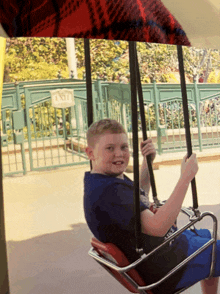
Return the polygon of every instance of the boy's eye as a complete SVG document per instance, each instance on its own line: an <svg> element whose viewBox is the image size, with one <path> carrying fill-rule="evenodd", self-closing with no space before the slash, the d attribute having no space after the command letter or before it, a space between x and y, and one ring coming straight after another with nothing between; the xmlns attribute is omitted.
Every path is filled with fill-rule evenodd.
<svg viewBox="0 0 220 294"><path fill-rule="evenodd" d="M123 146L122 148L123 150L127 150L128 148L128 146Z"/></svg>
<svg viewBox="0 0 220 294"><path fill-rule="evenodd" d="M107 147L108 150L113 151L115 149L112 147Z"/></svg>

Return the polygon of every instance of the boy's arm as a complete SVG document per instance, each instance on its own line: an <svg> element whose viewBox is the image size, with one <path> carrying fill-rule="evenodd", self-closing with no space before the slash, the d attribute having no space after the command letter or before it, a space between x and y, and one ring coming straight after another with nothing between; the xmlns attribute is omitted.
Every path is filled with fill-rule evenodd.
<svg viewBox="0 0 220 294"><path fill-rule="evenodd" d="M191 181L195 176L198 170L197 160L195 154L190 157L187 162L185 156L182 163L182 172L179 180L173 192L169 198L163 206L158 209L154 215L150 210L147 209L141 212L142 232L149 235L161 237L165 235L175 221L181 209L182 204L189 185Z"/></svg>

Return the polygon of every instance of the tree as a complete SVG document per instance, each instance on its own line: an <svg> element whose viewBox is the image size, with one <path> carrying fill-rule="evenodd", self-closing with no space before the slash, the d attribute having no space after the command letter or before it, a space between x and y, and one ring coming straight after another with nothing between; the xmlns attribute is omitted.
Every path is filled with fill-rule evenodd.
<svg viewBox="0 0 220 294"><path fill-rule="evenodd" d="M164 44L154 44L142 43L138 43L137 49L139 53L139 63L141 71L142 82L149 82L153 80L157 82L169 82L171 77L175 79L172 73L175 68L172 61L173 55L173 51L175 50L174 46L168 46Z"/></svg>
<svg viewBox="0 0 220 294"><path fill-rule="evenodd" d="M68 77L68 73L65 40L61 38L12 38L7 40L6 50L5 67L9 71L10 81L38 80L43 79L52 79L57 78L57 73L61 69L63 77Z"/></svg>
<svg viewBox="0 0 220 294"><path fill-rule="evenodd" d="M57 78L58 71L61 71L61 76L68 79L68 65L65 39L59 38L12 38L7 40L5 66L5 82L10 80L13 81L51 79ZM124 76L129 81L129 66L128 43L124 41L90 39L91 49L91 59L92 79L100 78L108 81L122 82ZM139 64L140 68L142 82L149 83L154 79L158 82L174 82L179 83L178 64L176 46L171 45L137 42ZM205 77L205 81L209 81L208 78L210 71L216 71L220 69L220 55L218 50L212 50L200 49L189 47L184 47L185 67L186 77L188 81L193 82L193 76L199 77L200 73L204 73ZM82 79L85 72L84 49L84 43L83 39L75 39L75 45L76 49L78 77Z"/></svg>
<svg viewBox="0 0 220 294"><path fill-rule="evenodd" d="M92 78L95 79L99 78L108 80L112 81L115 77L117 79L118 74L120 71L124 74L128 69L128 64L122 60L119 60L120 58L128 47L128 43L124 41L119 41L99 40L92 39L90 42L91 64ZM75 44L77 57L78 77L83 79L83 73L85 72L84 49L84 43L83 39L76 39Z"/></svg>
<svg viewBox="0 0 220 294"><path fill-rule="evenodd" d="M219 50L207 49L201 49L192 47L186 48L188 47L184 47L184 54L185 58L184 61L186 74L190 77L192 81L194 77L195 78L197 82L200 75L201 74L205 75L204 76L204 83L206 83L209 77L210 72L218 70L220 66Z"/></svg>

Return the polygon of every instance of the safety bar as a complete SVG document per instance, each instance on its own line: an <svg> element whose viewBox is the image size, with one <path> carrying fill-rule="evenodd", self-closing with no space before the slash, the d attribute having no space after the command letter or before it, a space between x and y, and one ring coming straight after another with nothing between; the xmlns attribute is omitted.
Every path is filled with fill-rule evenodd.
<svg viewBox="0 0 220 294"><path fill-rule="evenodd" d="M195 212L193 211L191 207L189 208L182 207L181 210L181 212L185 213L188 217L194 217L195 216Z"/></svg>
<svg viewBox="0 0 220 294"><path fill-rule="evenodd" d="M191 207L185 208L187 207L182 207L181 210L181 212L185 213L188 217L190 217L199 216L200 214L200 213L197 209L196 211ZM159 206L163 206L166 202L166 200L162 201L160 201L159 204Z"/></svg>
<svg viewBox="0 0 220 294"><path fill-rule="evenodd" d="M89 255L96 259L99 263L103 264L120 273L127 279L128 279L126 272L134 268L159 250L167 244L178 236L184 231L189 228L197 222L201 220L206 216L210 216L213 220L213 235L211 239L205 244L195 252L188 257L175 267L164 277L157 282L147 286L138 286L137 291L149 290L159 285L180 269L187 263L211 245L213 244L212 252L212 256L209 279L213 276L216 256L216 252L217 230L217 219L213 213L209 212L203 212L200 216L196 217L197 216L190 216L189 223L184 226L169 237L160 245L153 250L147 254L144 253L141 257L129 265L124 267L119 267L113 263L104 259L98 255L94 248L89 249ZM129 278L129 283L132 280Z"/></svg>

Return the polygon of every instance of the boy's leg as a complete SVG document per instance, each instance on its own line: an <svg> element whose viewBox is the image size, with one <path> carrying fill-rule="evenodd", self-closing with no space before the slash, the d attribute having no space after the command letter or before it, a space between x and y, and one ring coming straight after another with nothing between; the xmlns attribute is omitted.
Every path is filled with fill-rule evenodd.
<svg viewBox="0 0 220 294"><path fill-rule="evenodd" d="M203 294L217 294L219 280L218 276L217 278L214 278L206 280L201 281L201 285L202 291Z"/></svg>
<svg viewBox="0 0 220 294"><path fill-rule="evenodd" d="M201 281L202 293L205 294L217 294L218 278L213 278L209 280L206 280L206 277L208 277L210 272L210 265L209 254L201 253L196 257L189 262L188 267L178 285L177 284L177 289L179 289L187 286L192 285L200 281ZM201 230L196 230L196 234L190 231L183 233L188 238L189 244L188 252L188 256L195 252L195 251L201 247L208 241L209 241L212 233L207 229L199 229ZM220 277L220 239L217 242L217 250L215 270L215 277ZM211 247L206 249L211 253Z"/></svg>
<svg viewBox="0 0 220 294"><path fill-rule="evenodd" d="M201 281L201 286L203 294L207 294L208 293L213 294L217 294L218 286L219 282L219 278L217 277L218 278L214 278ZM213 231L214 230L210 229L209 230L211 234L211 236L213 235ZM217 237L218 241L220 239L218 234L217 233Z"/></svg>

